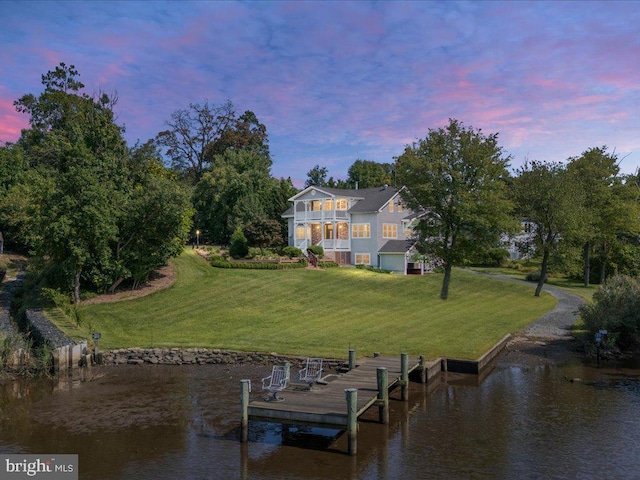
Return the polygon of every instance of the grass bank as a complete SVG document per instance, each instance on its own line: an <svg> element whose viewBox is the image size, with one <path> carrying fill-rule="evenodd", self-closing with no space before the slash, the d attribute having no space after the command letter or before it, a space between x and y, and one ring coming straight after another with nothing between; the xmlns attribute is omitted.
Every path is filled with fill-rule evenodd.
<svg viewBox="0 0 640 480"><path fill-rule="evenodd" d="M377 274L357 269L341 268L314 270L273 271L216 269L187 249L175 262L178 278L172 287L139 299L117 303L90 305L82 308L83 329L74 328L60 317L56 320L69 335L87 338L91 330L102 332L101 348L140 347L205 347L344 358L349 348L355 348L360 356L376 351L394 355L405 352L415 355L423 354L430 358L445 356L475 359L507 333L516 332L553 307L556 299L547 294L535 299L532 288L498 281L459 270L454 271L449 300L439 300L442 275L410 276Z"/></svg>
<svg viewBox="0 0 640 480"><path fill-rule="evenodd" d="M592 285L585 288L582 281L572 279L559 275L548 275L547 284L561 288L569 292L582 298L587 302L591 301L594 293L598 290L598 285ZM541 269L539 262L530 262L529 266L518 270L512 268L496 267L472 267L473 270L489 274L498 275L521 280L526 280L527 274ZM532 288L535 289L536 283L531 281Z"/></svg>

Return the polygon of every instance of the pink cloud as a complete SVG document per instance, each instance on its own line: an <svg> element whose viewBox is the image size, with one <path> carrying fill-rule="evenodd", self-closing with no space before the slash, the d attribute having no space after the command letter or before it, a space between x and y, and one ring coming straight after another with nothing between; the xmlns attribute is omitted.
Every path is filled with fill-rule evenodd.
<svg viewBox="0 0 640 480"><path fill-rule="evenodd" d="M10 102L4 99L0 99L0 142L13 142L17 141L21 133L21 129L29 127L26 115L22 114L16 112L12 102Z"/></svg>

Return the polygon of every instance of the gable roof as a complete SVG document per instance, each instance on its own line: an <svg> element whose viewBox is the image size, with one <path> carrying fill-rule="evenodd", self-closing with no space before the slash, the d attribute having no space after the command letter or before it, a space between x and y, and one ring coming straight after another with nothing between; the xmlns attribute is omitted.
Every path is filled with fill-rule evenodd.
<svg viewBox="0 0 640 480"><path fill-rule="evenodd" d="M349 209L349 213L375 213L384 207L388 202L402 191L406 187L395 187L385 186L361 189L344 189L325 187L310 186L290 198L289 201L294 201L304 195L311 190L315 190L332 198L342 198L346 197L359 200ZM288 217L293 215L293 205L282 214L283 217Z"/></svg>

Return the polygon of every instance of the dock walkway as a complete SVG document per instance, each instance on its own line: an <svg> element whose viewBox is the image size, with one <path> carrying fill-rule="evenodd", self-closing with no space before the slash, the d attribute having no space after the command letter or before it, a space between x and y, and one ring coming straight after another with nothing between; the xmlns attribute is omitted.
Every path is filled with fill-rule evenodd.
<svg viewBox="0 0 640 480"><path fill-rule="evenodd" d="M310 390L305 389L303 385L293 385L279 394L285 400L281 402L266 401L262 398L251 401L248 407L248 413L249 419L258 419L283 422L315 424L321 426L332 426L346 428L348 419L345 389L357 389L357 404L356 408L358 417L376 402L378 394L377 373L378 366L386 368L388 373L388 385L390 389L400 382L402 373L401 358L374 357L361 359L356 363L356 367L330 381L325 385L317 384ZM420 364L419 360L409 360L407 374L416 369Z"/></svg>

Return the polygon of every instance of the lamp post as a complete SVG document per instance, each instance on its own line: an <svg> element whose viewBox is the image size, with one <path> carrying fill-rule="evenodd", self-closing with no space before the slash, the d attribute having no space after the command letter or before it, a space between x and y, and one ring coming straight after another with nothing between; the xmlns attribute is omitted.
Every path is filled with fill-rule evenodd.
<svg viewBox="0 0 640 480"><path fill-rule="evenodd" d="M196 236L197 241L196 243L198 248L199 246L199 240L200 230L196 230Z"/></svg>

